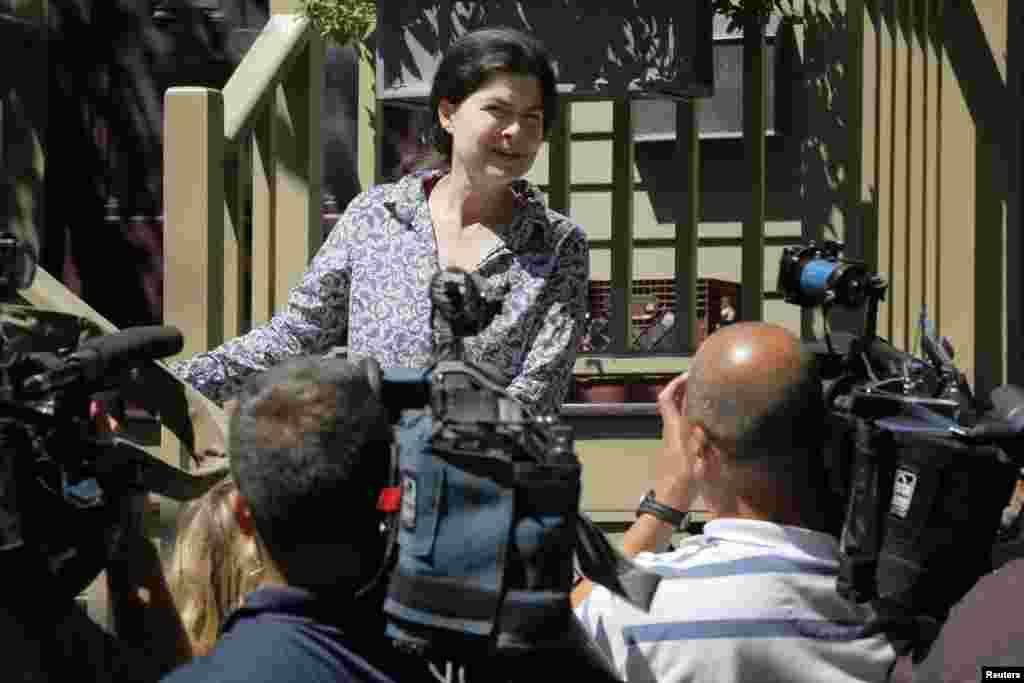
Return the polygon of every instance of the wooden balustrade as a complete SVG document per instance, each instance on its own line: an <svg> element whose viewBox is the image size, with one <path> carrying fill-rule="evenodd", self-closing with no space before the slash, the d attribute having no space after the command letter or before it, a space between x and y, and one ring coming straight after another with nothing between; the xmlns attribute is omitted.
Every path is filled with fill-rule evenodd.
<svg viewBox="0 0 1024 683"><path fill-rule="evenodd" d="M319 246L323 233L320 214L321 190L320 106L324 52L322 39L306 18L298 14L298 0L273 0L270 19L223 89L172 87L165 94L164 155L164 321L183 331L186 342L181 358L205 351L266 321L285 303L289 289L294 286ZM173 440L165 434L164 449L178 450Z"/></svg>

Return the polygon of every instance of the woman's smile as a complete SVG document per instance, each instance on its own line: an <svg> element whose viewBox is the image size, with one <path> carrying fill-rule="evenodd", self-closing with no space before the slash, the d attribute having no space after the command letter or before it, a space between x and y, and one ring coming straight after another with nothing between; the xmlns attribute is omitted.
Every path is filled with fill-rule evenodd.
<svg viewBox="0 0 1024 683"><path fill-rule="evenodd" d="M501 157L511 160L520 161L527 159L527 154L515 152L498 148L491 150L496 154Z"/></svg>

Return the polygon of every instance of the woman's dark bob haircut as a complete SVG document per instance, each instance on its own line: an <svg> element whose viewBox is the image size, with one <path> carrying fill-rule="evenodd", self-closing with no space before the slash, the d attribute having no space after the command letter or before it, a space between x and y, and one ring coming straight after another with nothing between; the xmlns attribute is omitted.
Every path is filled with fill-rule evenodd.
<svg viewBox="0 0 1024 683"><path fill-rule="evenodd" d="M511 28L490 28L469 32L455 41L442 58L433 81L430 97L430 107L432 118L430 139L434 147L447 163L451 161L452 137L440 125L438 110L441 100L446 99L456 106L484 85L497 73L502 72L535 77L539 80L543 98L543 120L545 137L555 124L557 113L556 76L548 52L541 42L529 35Z"/></svg>

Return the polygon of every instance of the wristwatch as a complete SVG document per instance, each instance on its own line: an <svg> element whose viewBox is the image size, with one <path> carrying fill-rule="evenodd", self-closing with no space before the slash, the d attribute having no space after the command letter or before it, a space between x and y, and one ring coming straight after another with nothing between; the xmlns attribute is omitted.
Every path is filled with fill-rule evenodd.
<svg viewBox="0 0 1024 683"><path fill-rule="evenodd" d="M656 501L654 489L648 491L642 499L636 513L637 517L643 514L651 514L659 520L672 525L676 530L681 530L686 527L688 512L684 512L663 504Z"/></svg>

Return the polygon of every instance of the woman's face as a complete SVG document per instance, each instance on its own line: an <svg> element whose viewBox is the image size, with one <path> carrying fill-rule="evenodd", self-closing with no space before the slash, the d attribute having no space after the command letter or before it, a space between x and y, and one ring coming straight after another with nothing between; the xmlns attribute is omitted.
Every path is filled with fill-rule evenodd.
<svg viewBox="0 0 1024 683"><path fill-rule="evenodd" d="M543 97L540 82L536 77L502 72L498 73L459 104L441 99L438 113L442 126L452 135L452 168L466 172L473 180L493 183L507 183L526 174L533 164L543 139L544 129Z"/></svg>

